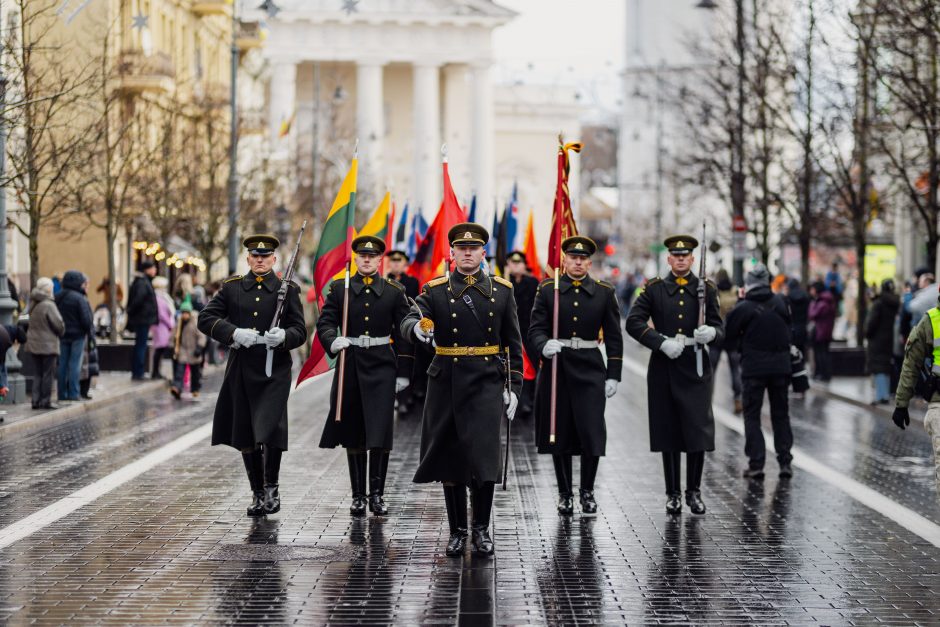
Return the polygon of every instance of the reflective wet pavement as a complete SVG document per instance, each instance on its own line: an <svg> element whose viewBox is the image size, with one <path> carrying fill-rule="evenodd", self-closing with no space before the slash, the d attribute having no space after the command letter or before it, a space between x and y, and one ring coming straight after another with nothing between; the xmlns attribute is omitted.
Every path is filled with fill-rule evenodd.
<svg viewBox="0 0 940 627"><path fill-rule="evenodd" d="M398 421L387 494L389 517L352 520L348 513L348 478L343 451L316 448L326 410L327 380L316 381L291 397L291 450L283 456L281 514L254 522L244 516L248 489L239 454L203 441L0 551L0 621L11 624L60 624L73 621L130 624L222 622L248 624L586 624L590 623L787 624L937 624L940 611L940 548L852 498L849 493L798 468L790 483L778 481L773 459L763 485L741 480L743 437L729 428L717 426L717 451L707 457L704 491L708 515L670 518L665 513L660 459L648 451L645 382L629 368L608 412L608 455L601 463L598 481L599 516L558 518L551 459L534 453L532 425L515 422L510 490L496 492L494 522L497 558L452 560L441 554L447 533L440 488L410 483L417 461L420 421L415 415ZM218 374L198 402L175 403L161 395L140 395L49 429L0 437L0 526L5 528L103 478L210 421ZM901 433L883 414L812 393L793 410L796 443L806 455L940 524L928 438L920 426ZM718 381L716 405L730 408L726 382ZM628 344L628 358L644 362L644 352Z"/></svg>

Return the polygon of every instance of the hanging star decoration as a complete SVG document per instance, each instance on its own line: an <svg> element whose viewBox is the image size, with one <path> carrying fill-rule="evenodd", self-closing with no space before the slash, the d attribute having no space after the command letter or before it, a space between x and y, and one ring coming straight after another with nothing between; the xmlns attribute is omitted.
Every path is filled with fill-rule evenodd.
<svg viewBox="0 0 940 627"><path fill-rule="evenodd" d="M142 30L148 27L149 16L138 13L137 15L133 16L132 21L132 28Z"/></svg>
<svg viewBox="0 0 940 627"><path fill-rule="evenodd" d="M348 16L358 11L357 5L358 5L360 0L343 0L343 5L342 9Z"/></svg>

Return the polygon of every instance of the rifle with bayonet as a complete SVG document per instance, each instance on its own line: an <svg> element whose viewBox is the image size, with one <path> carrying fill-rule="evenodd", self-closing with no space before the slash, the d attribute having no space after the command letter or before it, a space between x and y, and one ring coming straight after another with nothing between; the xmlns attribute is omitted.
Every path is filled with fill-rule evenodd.
<svg viewBox="0 0 940 627"><path fill-rule="evenodd" d="M697 291L699 310L698 327L705 325L706 309L706 262L707 248L705 240L706 234L706 226L703 220L700 263L698 279L699 279ZM704 375L703 362L703 355L704 351L703 344L695 343L696 365L696 372L701 379Z"/></svg>
<svg viewBox="0 0 940 627"><path fill-rule="evenodd" d="M281 284L278 290L277 302L274 316L272 320L270 328L272 329L279 326L286 303L288 289L295 272L296 264L302 239L306 226L306 220L304 220L299 233L294 250L283 275ZM266 353L265 372L266 376L270 378L272 376L273 364L273 348L269 346Z"/></svg>

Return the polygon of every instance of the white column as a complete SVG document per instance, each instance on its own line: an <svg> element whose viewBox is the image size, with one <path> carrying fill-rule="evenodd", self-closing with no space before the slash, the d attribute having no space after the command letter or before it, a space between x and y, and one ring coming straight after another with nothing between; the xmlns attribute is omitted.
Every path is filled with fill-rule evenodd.
<svg viewBox="0 0 940 627"><path fill-rule="evenodd" d="M491 207L494 194L494 166L493 147L494 143L493 104L491 72L491 66L489 62L473 65L471 84L472 104L471 156L472 186L477 195L478 208L477 217L484 225L492 224Z"/></svg>
<svg viewBox="0 0 940 627"><path fill-rule="evenodd" d="M442 198L441 185L440 96L439 65L423 63L414 65L413 100L415 149L414 154L414 178L412 198L422 208L425 217L430 223L438 208Z"/></svg>
<svg viewBox="0 0 940 627"><path fill-rule="evenodd" d="M357 66L357 136L359 140L360 163L362 164L361 172L369 174L361 187L370 186L377 195L384 192L386 177L382 161L382 156L385 131L384 118L383 65L377 62L359 62Z"/></svg>
<svg viewBox="0 0 940 627"><path fill-rule="evenodd" d="M281 126L294 115L295 109L297 65L293 62L275 62L272 68L270 83L269 134L272 150L272 154L287 157L289 146L289 136L280 137Z"/></svg>
<svg viewBox="0 0 940 627"><path fill-rule="evenodd" d="M442 95L441 117L443 137L442 141L447 144L450 164L449 170L459 201L469 203L474 190L471 175L471 147L473 139L471 124L471 106L469 78L469 67L465 64L449 64L444 66L441 73L443 82L441 91Z"/></svg>

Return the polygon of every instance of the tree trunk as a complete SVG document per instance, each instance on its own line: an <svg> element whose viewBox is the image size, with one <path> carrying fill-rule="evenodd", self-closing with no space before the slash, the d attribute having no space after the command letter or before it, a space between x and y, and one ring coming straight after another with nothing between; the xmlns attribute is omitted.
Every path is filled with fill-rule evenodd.
<svg viewBox="0 0 940 627"><path fill-rule="evenodd" d="M39 221L31 218L29 228L29 249L30 271L30 291L36 286L39 276Z"/></svg>
<svg viewBox="0 0 940 627"><path fill-rule="evenodd" d="M111 319L110 340L113 344L118 341L118 326L116 288L117 277L116 274L116 261L114 253L114 245L116 238L116 228L113 215L113 203L110 199L106 201L106 210L108 213L106 221L106 232L107 262L111 296L109 304L109 311Z"/></svg>

